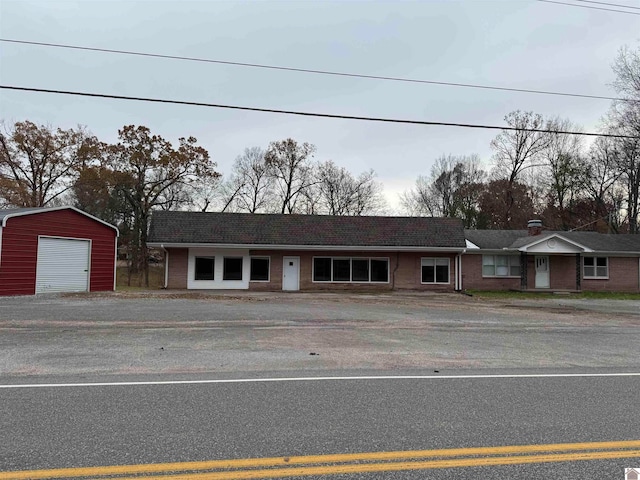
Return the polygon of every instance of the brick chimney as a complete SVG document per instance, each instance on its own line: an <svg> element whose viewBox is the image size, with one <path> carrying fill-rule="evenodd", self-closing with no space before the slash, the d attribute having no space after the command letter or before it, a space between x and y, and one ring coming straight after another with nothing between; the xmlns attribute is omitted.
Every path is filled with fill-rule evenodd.
<svg viewBox="0 0 640 480"><path fill-rule="evenodd" d="M529 236L533 236L540 235L542 232L542 221L540 220L530 220L527 225L528 229L528 234Z"/></svg>

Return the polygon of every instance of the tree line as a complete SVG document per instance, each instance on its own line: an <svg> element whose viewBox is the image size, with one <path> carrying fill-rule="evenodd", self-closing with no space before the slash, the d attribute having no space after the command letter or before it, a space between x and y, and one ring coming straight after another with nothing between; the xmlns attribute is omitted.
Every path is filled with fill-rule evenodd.
<svg viewBox="0 0 640 480"><path fill-rule="evenodd" d="M198 145L195 137L179 138L177 145L151 132L147 127L130 125L118 130L118 143L110 144L102 142L82 127L65 130L25 121L16 123L0 134L0 208L72 205L118 227L121 234L120 243L127 251L129 277L143 271L144 281L148 285L147 238L150 217L153 210L185 209L207 211L264 213L358 215L381 213L385 206L381 184L376 181L374 170L370 170L355 176L330 160L319 162L314 160L315 146L290 139L271 142L266 149L255 147L247 149L236 159L228 178L223 179L207 150Z"/></svg>
<svg viewBox="0 0 640 480"><path fill-rule="evenodd" d="M622 98L614 101L602 121L600 133L614 136L601 136L590 142L583 136L560 133L570 131L579 132L580 128L568 119L548 118L533 112L514 111L505 116L505 123L514 130L503 130L490 142L493 153L491 169L484 169L478 155L443 155L436 160L429 175L419 175L413 188L403 194L401 200L403 207L412 214L461 218L467 228L510 229L523 228L530 218L541 218L547 228L562 230L577 229L603 230L614 233L640 233L639 212L640 186L640 48L635 51L623 46L612 66L616 77L613 87Z"/></svg>
<svg viewBox="0 0 640 480"><path fill-rule="evenodd" d="M355 175L331 161L315 161L316 146L289 138L271 142L266 148L250 147L237 157L227 178L223 178L207 151L192 137L179 138L176 145L142 126L128 125L119 130L116 144L102 142L83 127L65 130L24 121L3 128L0 134L0 208L51 206L69 203L120 228L122 245L128 249L129 272L145 271L148 279L146 238L151 211L155 209L177 209L261 213L353 215L385 214L388 210L373 169ZM621 48L613 66L616 77L614 86L623 99L614 101L602 122L602 133L627 136L626 138L600 137L588 144L583 136L560 133L580 130L569 119L545 118L533 112L513 111L504 118L511 130L504 130L491 141L493 169L485 169L478 155L446 155L436 159L429 176L419 175L413 188L400 197L406 214L457 217L469 228L522 228L528 219L539 216L550 229L604 228L612 232L639 233L640 157L640 49Z"/></svg>

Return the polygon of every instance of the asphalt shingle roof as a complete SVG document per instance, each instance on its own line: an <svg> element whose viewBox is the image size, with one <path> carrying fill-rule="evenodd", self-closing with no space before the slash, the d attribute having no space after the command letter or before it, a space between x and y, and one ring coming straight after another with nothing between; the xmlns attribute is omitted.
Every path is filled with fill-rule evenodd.
<svg viewBox="0 0 640 480"><path fill-rule="evenodd" d="M620 234L602 234L597 232L565 231L543 231L539 236L529 236L527 230L465 230L465 235L467 239L482 249L498 249L509 248L516 249L556 234L595 251L618 252L640 252L640 235Z"/></svg>
<svg viewBox="0 0 640 480"><path fill-rule="evenodd" d="M325 246L399 247L422 247L465 248L463 225L459 219L414 217L334 216L266 214L157 211L152 215L148 242L153 243L186 243L257 245Z"/></svg>

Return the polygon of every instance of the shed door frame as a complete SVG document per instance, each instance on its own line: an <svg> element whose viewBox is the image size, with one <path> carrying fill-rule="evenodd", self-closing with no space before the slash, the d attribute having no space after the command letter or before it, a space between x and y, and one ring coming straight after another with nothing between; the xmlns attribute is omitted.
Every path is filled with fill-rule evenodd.
<svg viewBox="0 0 640 480"><path fill-rule="evenodd" d="M92 240L88 238L54 236L44 235L39 235L38 240L36 260L36 272L34 289L34 293L46 293L38 291L38 280L41 274L40 267L40 259L39 254L40 252L41 240L45 239L58 240L64 240L82 242L86 242L88 246L86 269L86 287L83 291L90 292L91 266Z"/></svg>

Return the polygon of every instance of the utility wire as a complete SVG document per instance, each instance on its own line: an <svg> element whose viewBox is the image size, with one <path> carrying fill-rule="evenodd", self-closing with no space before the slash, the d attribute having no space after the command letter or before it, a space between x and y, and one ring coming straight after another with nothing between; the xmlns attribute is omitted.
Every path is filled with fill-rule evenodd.
<svg viewBox="0 0 640 480"><path fill-rule="evenodd" d="M552 0L536 0L539 2L555 4L570 6L581 8L593 9L598 10L622 13L633 15L640 15L640 13L620 10L605 8L592 6L582 5L575 4Z"/></svg>
<svg viewBox="0 0 640 480"><path fill-rule="evenodd" d="M228 65L286 71L356 78L403 82L408 83L425 84L458 87L482 89L534 94L561 96L596 99L606 100L629 101L628 99L606 96L539 90L502 87L487 85L459 83L386 76L381 76L342 72L271 65L200 58L120 50L72 45L1 38L0 42L3 42L78 50L157 58Z"/></svg>
<svg viewBox="0 0 640 480"><path fill-rule="evenodd" d="M0 85L0 89L79 96L86 97L146 102L217 108L301 116L379 122L403 124L458 127L468 128L502 130L535 132L574 135L631 139L636 139L640 138L635 136L598 133L529 128L519 128L515 127L460 123L427 121L374 117L357 116L295 111L219 104L141 97L114 95L84 92L35 88L5 85Z"/></svg>
<svg viewBox="0 0 640 480"><path fill-rule="evenodd" d="M605 2L596 1L592 0L574 0L574 1L586 3L596 4L609 6L616 7L620 7L628 9L633 9L640 10L640 7L624 5L622 4L617 4Z"/></svg>

